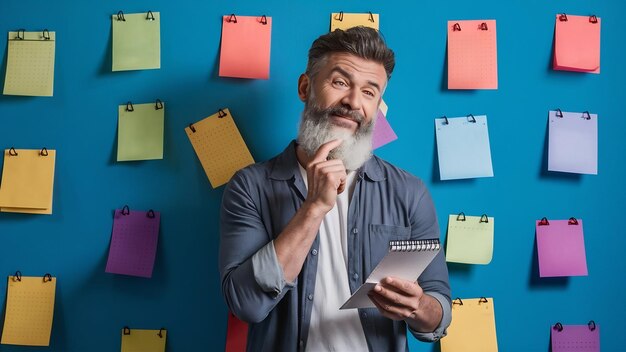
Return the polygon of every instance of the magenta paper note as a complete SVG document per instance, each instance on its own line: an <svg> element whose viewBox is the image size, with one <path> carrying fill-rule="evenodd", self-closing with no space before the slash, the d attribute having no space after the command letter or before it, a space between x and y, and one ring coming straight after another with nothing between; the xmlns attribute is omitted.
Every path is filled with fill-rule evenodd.
<svg viewBox="0 0 626 352"><path fill-rule="evenodd" d="M573 351L578 352L600 352L600 348L599 325L594 324L590 326L588 325L562 325L563 330L559 331L556 327L552 327L551 332L552 348L552 352L569 352Z"/></svg>
<svg viewBox="0 0 626 352"><path fill-rule="evenodd" d="M540 277L584 276L588 276L585 251L582 220L570 219L572 220L537 220L536 225L537 246Z"/></svg>
<svg viewBox="0 0 626 352"><path fill-rule="evenodd" d="M379 108L378 113L377 120L375 124L373 133L372 146L374 150L397 139L397 136L390 125L383 112Z"/></svg>
<svg viewBox="0 0 626 352"><path fill-rule="evenodd" d="M155 260L160 222L160 213L155 211L129 211L128 208L115 210L113 228L109 253L106 269L107 273L121 274L148 278L152 277L153 268Z"/></svg>

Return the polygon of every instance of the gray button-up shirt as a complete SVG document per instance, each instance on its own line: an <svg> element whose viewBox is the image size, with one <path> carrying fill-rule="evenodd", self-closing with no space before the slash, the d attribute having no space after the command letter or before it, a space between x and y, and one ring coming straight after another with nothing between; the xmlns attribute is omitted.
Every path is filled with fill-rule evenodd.
<svg viewBox="0 0 626 352"><path fill-rule="evenodd" d="M305 350L314 296L319 245L319 237L315 240L296 282L286 283L274 249L273 241L283 230L305 200L307 191L298 167L294 141L280 154L271 160L246 167L235 174L225 189L221 212L219 267L223 294L229 308L237 317L249 323L247 349L255 351L286 351ZM430 194L421 180L373 155L358 171L348 213L348 277L338 277L337 280L349 280L351 293L359 287L388 251L390 240L410 240L439 238L439 226ZM375 308L359 309L361 322L370 351L403 351L407 349L406 322L386 319ZM443 307L443 318L438 328L432 333L420 333L409 330L418 340L435 341L444 336L451 319L451 302L447 268L441 251L417 280L424 292L436 298Z"/></svg>

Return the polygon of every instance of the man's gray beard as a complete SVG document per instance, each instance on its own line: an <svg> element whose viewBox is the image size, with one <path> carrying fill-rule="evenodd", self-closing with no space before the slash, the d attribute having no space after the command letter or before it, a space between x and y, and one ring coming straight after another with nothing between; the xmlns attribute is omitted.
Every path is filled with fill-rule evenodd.
<svg viewBox="0 0 626 352"><path fill-rule="evenodd" d="M359 125L355 133L336 126L331 121L331 112L333 108L325 109L318 107L315 103L311 103L310 100L306 102L300 123L297 141L299 146L306 152L308 156L313 156L322 144L337 139L342 139L343 143L329 154L328 159L338 159L342 160L346 169L350 171L355 170L362 166L372 155L372 140L375 118L372 119L369 124L364 124L361 114L350 113L351 117L358 121ZM341 115L347 115L346 111Z"/></svg>

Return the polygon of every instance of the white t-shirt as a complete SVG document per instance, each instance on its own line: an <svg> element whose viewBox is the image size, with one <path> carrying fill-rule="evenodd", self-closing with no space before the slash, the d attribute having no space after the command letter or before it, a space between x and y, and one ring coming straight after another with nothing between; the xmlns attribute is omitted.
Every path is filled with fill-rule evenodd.
<svg viewBox="0 0 626 352"><path fill-rule="evenodd" d="M306 351L368 351L367 344L357 309L339 310L340 306L350 297L350 292L347 265L348 256L347 249L347 217L350 198L353 190L356 171L348 173L345 191L338 195L336 204L325 216L319 229L319 241L318 260L314 298ZM299 165L306 186L307 180L306 170Z"/></svg>

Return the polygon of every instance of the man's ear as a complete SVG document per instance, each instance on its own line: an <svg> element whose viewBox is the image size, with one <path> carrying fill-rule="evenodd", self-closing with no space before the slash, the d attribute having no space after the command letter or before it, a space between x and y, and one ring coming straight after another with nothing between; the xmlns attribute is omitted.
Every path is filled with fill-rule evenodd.
<svg viewBox="0 0 626 352"><path fill-rule="evenodd" d="M305 102L307 100L309 92L310 85L310 81L309 77L305 74L304 73L300 75L298 82L298 95L301 101Z"/></svg>

